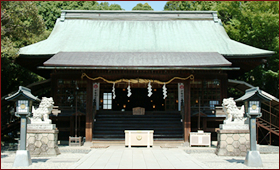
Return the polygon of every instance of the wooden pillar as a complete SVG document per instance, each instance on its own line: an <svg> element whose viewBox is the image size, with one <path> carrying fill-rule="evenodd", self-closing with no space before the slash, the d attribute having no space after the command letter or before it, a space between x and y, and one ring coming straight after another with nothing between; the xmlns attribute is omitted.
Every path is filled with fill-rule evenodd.
<svg viewBox="0 0 280 170"><path fill-rule="evenodd" d="M74 136L75 132L74 134L74 129L75 125L74 124L75 120L73 115L71 115L70 118L70 136Z"/></svg>
<svg viewBox="0 0 280 170"><path fill-rule="evenodd" d="M203 117L203 130L206 131L207 131L207 117Z"/></svg>
<svg viewBox="0 0 280 170"><path fill-rule="evenodd" d="M93 85L92 81L88 79L87 81L87 85L86 89L87 93L86 100L87 98L86 107L86 123L85 132L86 142L91 142L92 140L92 132L93 110Z"/></svg>
<svg viewBox="0 0 280 170"><path fill-rule="evenodd" d="M190 93L190 81L189 79L185 81L184 82L184 122L183 120L184 124L184 142L189 142L189 137L191 130L191 105L190 98L191 100Z"/></svg>
<svg viewBox="0 0 280 170"><path fill-rule="evenodd" d="M228 77L226 73L225 75L221 76L221 103L225 97L226 98L227 98L227 94L228 84Z"/></svg>

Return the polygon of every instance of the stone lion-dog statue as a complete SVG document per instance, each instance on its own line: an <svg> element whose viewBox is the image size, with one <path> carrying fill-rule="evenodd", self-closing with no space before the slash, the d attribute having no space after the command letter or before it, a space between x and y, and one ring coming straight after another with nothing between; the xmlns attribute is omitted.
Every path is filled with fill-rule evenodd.
<svg viewBox="0 0 280 170"><path fill-rule="evenodd" d="M52 97L48 98L46 97L42 97L42 100L37 109L34 108L34 106L32 106L32 110L33 116L34 117L30 118L31 122L31 124L35 123L39 123L50 124L53 122L51 121L53 120L49 119L49 115L52 111L53 110L53 106L54 102Z"/></svg>
<svg viewBox="0 0 280 170"><path fill-rule="evenodd" d="M237 107L235 102L233 98L229 98L227 99L223 99L223 104L222 102L223 109L226 114L226 120L225 118L224 123L236 122L237 124L237 122L244 123L244 120L245 122L246 118L244 118L244 106L243 104L239 110L238 107Z"/></svg>

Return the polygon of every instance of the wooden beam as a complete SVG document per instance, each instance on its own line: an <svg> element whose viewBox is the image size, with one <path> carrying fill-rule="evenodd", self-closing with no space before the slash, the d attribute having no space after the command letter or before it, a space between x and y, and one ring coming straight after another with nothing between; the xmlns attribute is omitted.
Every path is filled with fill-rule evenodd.
<svg viewBox="0 0 280 170"><path fill-rule="evenodd" d="M189 142L189 137L191 130L191 103L190 98L191 100L190 93L190 81L189 79L185 81L184 82L184 142Z"/></svg>
<svg viewBox="0 0 280 170"><path fill-rule="evenodd" d="M93 110L93 84L91 80L87 80L87 86L86 91L87 89L87 94L86 99L87 97L86 108L86 126L85 130L86 142L91 142L92 140L92 132Z"/></svg>

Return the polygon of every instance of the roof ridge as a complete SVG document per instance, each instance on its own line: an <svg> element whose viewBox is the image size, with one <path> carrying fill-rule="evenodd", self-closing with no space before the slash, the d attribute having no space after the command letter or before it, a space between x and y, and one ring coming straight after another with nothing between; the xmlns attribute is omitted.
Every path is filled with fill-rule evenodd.
<svg viewBox="0 0 280 170"><path fill-rule="evenodd" d="M64 22L65 19L84 19L105 20L214 20L214 22L218 22L218 20L217 11L144 11L136 10L132 11L112 10L62 10L61 13L61 17L60 22Z"/></svg>

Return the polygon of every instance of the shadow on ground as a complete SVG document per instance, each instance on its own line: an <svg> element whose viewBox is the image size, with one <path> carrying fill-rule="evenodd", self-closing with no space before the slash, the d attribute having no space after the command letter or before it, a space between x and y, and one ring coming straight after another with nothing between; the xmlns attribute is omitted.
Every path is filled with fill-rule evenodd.
<svg viewBox="0 0 280 170"><path fill-rule="evenodd" d="M225 160L231 163L242 163L243 165L244 161L245 160L235 159L234 158L232 159Z"/></svg>
<svg viewBox="0 0 280 170"><path fill-rule="evenodd" d="M49 159L32 159L32 163L36 163L49 161L47 160Z"/></svg>

